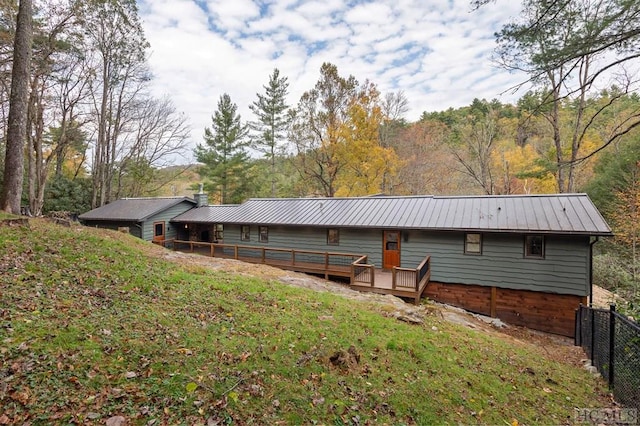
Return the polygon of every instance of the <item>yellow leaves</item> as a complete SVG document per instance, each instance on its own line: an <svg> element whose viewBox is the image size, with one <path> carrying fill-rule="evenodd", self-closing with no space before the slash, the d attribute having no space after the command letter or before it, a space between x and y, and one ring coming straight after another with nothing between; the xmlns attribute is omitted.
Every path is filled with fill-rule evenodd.
<svg viewBox="0 0 640 426"><path fill-rule="evenodd" d="M616 239L632 246L637 245L638 240L640 240L640 162L638 162L635 168L631 173L627 187L616 192L616 207L611 214L615 227Z"/></svg>
<svg viewBox="0 0 640 426"><path fill-rule="evenodd" d="M193 351L187 348L181 347L183 348L179 348L175 351L188 356L193 355Z"/></svg>
<svg viewBox="0 0 640 426"><path fill-rule="evenodd" d="M510 193L514 194L531 193L552 193L556 192L556 183L554 175L541 165L541 158L532 145L518 146L512 141L500 141L492 156L492 167L495 172L497 182L496 187L499 188L501 193Z"/></svg>
<svg viewBox="0 0 640 426"><path fill-rule="evenodd" d="M378 95L375 87L370 86L353 100L348 109L348 119L344 121L338 130L341 142L336 153L341 159L342 166L341 171L336 180L336 196L357 196L378 193L382 190L385 177L394 176L398 171L400 160L393 149L382 147L379 142L379 130L384 118L380 107L377 103Z"/></svg>

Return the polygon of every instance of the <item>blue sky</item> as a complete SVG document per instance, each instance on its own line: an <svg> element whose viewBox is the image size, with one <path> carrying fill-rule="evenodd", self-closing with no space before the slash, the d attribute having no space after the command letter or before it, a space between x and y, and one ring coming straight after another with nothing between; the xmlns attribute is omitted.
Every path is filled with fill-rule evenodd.
<svg viewBox="0 0 640 426"><path fill-rule="evenodd" d="M177 108L191 118L193 144L201 142L204 128L208 126L220 95L227 92L238 106L244 120L253 119L248 106L262 89L273 69L277 67L290 81L289 104L295 105L304 91L311 89L319 77L319 69L323 62L334 63L342 76L352 75L361 82L367 79L375 83L383 94L403 90L409 101L408 120L417 120L421 113L468 105L474 98L498 99L504 102L515 101L522 93L513 94L509 89L527 78L523 75L511 74L493 64L494 32L519 14L520 1L499 1L472 12L468 0L319 0L138 0L146 36L151 45L150 65L154 75L153 90L157 96L171 96Z"/></svg>

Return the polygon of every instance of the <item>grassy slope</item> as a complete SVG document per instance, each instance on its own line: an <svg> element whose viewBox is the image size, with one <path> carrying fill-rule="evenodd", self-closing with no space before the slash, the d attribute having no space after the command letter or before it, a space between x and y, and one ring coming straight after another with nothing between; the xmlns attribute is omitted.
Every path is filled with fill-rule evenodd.
<svg viewBox="0 0 640 426"><path fill-rule="evenodd" d="M500 339L441 321L435 317L425 326L411 325L380 315L372 306L263 280L237 276L193 266L179 266L144 255L149 245L126 235L84 228L66 228L33 220L30 229L0 226L0 422L94 422L101 425L111 416L122 415L134 424L145 424L153 419L167 423L202 423L212 419L237 424L313 423L330 424L372 423L406 424L460 423L509 424L516 418L521 424L562 423L573 418L573 407L601 406L605 400L601 383L580 369L546 360L541 349ZM330 356L354 346L360 361L336 366L329 361Z"/></svg>

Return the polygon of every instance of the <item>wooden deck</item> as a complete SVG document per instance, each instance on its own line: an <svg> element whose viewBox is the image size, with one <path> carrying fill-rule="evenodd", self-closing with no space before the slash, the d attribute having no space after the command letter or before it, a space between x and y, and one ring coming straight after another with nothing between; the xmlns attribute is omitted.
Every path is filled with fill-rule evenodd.
<svg viewBox="0 0 640 426"><path fill-rule="evenodd" d="M425 291L431 274L430 257L426 257L416 269L395 267L391 270L383 270L367 263L367 256L349 253L307 251L279 248L246 246L179 240L165 240L162 245L177 250L190 252L215 257L233 259L251 263L265 264L287 270L321 275L328 279L332 277L348 278L350 287L358 291L388 294L411 300L417 304Z"/></svg>

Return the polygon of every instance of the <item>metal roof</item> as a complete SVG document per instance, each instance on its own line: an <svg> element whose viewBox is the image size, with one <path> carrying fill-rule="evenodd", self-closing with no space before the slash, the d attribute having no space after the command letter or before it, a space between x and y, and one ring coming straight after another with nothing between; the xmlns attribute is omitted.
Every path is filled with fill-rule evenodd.
<svg viewBox="0 0 640 426"><path fill-rule="evenodd" d="M234 217L233 213L240 205L224 204L226 205L211 205L195 208L187 211L170 220L173 222L190 223L223 223L221 220L222 217ZM228 212L232 214L225 214Z"/></svg>
<svg viewBox="0 0 640 426"><path fill-rule="evenodd" d="M185 201L189 202L195 205L196 203L192 198L184 197L169 197L127 198L119 199L103 206L79 215L79 220L110 220L139 222L143 221L149 217Z"/></svg>
<svg viewBox="0 0 640 426"><path fill-rule="evenodd" d="M484 231L492 232L550 233L593 235L612 235L611 230L586 194L550 194L546 195L463 196L409 196L405 197L387 196L344 198L251 199L241 205L231 206L207 206L193 209L174 218L174 222L304 226L325 227L375 228Z"/></svg>

